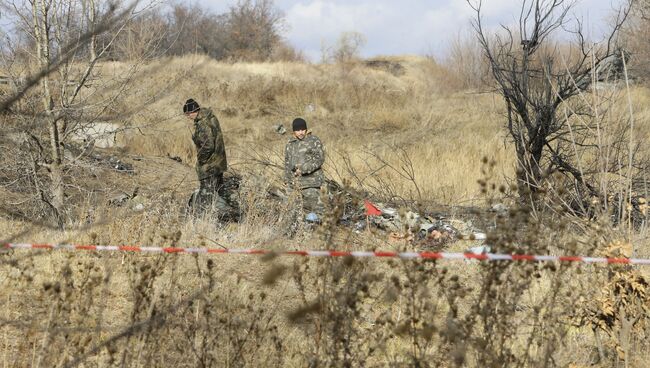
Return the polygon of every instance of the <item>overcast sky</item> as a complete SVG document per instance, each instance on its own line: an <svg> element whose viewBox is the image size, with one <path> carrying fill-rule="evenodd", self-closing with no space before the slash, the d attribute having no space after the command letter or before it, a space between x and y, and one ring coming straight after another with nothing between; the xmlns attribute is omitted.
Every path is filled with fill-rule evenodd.
<svg viewBox="0 0 650 368"><path fill-rule="evenodd" d="M353 31L362 33L368 42L362 50L363 56L403 54L432 54L443 57L444 51L452 38L461 31L469 29L469 20L474 13L465 0L275 0L275 5L284 12L286 19L286 27L285 36L293 46L303 51L313 61L320 60L322 42L333 43L342 32ZM607 18L611 16L613 9L619 6L622 0L578 0L573 14L584 21L589 33L598 35L606 25ZM516 20L522 0L483 0L484 15L486 24L495 26L501 23L511 24ZM226 11L237 0L198 0L202 4L218 12Z"/></svg>

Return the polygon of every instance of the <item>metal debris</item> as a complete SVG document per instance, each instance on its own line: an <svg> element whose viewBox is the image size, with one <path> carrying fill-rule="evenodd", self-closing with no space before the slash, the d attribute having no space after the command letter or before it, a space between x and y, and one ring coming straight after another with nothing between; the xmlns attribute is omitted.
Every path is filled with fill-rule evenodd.
<svg viewBox="0 0 650 368"><path fill-rule="evenodd" d="M283 124L277 124L273 126L273 130L278 134L280 135L284 135L287 131Z"/></svg>

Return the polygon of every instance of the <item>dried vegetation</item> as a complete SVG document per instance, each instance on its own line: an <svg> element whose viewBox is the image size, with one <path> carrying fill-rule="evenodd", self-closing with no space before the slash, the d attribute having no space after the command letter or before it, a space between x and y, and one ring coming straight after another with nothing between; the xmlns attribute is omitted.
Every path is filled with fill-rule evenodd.
<svg viewBox="0 0 650 368"><path fill-rule="evenodd" d="M114 108L140 107L124 124L116 140L122 148L94 149L101 161L82 156L69 174L67 230L52 230L43 214L28 161L21 161L15 137L6 135L0 145L13 155L2 157L2 238L11 241L281 249L365 249L420 250L407 236L391 241L382 231L356 231L336 223L350 203L346 196L333 195L322 226L301 228L290 238L283 234L289 212L284 203L269 195L279 184L283 137L272 128L301 114L328 147L327 176L349 186L351 192L430 212L458 204L488 208L497 203L507 203L510 209L481 215L493 253L649 256L644 222L635 228L613 220L611 207L588 218L569 209L563 176L551 176L537 193L542 207L519 206L510 197L520 189L506 179L514 176L514 162L501 128L504 111L498 97L488 93L470 93L454 89L445 68L425 58L388 58L404 67L399 76L373 65L341 70L337 66L290 63L216 63L206 58L187 56L147 64L127 101ZM191 256L101 253L4 251L0 256L2 360L5 367L286 366L290 367L435 366L643 366L648 359L647 310L649 304L646 275L641 268L576 264L326 259L232 256ZM221 121L233 170L243 177L239 195L245 215L239 223L216 223L211 217L187 218L182 208L196 184L192 168L192 149L187 125L180 113L180 102L190 96L215 109ZM640 86L630 90L637 141L648 137L648 90ZM624 115L629 107L614 93L607 118ZM104 75L116 75L130 68L126 63L101 64ZM96 163L116 156L127 170ZM460 241L446 245L448 251L464 251L469 243ZM621 177L600 178L614 187Z"/></svg>

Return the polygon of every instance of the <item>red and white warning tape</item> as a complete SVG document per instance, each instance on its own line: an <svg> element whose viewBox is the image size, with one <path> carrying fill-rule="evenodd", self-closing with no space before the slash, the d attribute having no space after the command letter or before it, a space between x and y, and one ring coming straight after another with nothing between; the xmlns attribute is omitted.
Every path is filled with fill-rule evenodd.
<svg viewBox="0 0 650 368"><path fill-rule="evenodd" d="M569 256L531 255L483 253L484 254L464 253L424 252L361 251L315 250L291 250L279 251L260 249L234 249L200 248L156 247L124 246L82 245L64 244L40 244L18 243L4 243L1 248L10 249L53 250L134 252L198 254L229 254L262 255L274 254L280 256L332 257L379 258L428 259L467 260L494 261L559 262L621 264L627 264L650 265L650 259L626 258L616 258Z"/></svg>

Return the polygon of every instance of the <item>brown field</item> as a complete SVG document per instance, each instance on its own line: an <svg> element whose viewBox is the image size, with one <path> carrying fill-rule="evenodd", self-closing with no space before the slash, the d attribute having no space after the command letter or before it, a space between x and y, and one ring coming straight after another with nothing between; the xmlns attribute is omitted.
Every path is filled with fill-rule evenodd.
<svg viewBox="0 0 650 368"><path fill-rule="evenodd" d="M642 277L647 271L627 266L558 265L333 259L303 259L239 256L210 256L8 251L0 255L0 301L0 366L5 367L234 367L244 366L331 367L483 366L644 367L650 355L649 320L650 290ZM68 230L54 230L44 223L0 217L1 240L16 242L286 249L422 250L422 243L390 239L385 231L358 232L327 222L315 230L302 229L291 239L284 234L287 206L266 196L267 188L281 185L283 148L288 136L274 132L276 123L289 128L292 118L302 116L327 147L326 176L374 198L412 205L426 211L444 211L452 220L467 221L459 209L480 209L481 224L496 226L491 238L502 252L630 256L629 242L636 257L650 256L645 226L633 233L599 218L591 220L562 216L557 212L541 216L516 209L510 191L482 190L479 178L497 186L511 184L515 165L512 148L504 130L504 103L492 92L459 90L450 71L428 59L411 56L384 58L403 67L401 74L357 64L354 68L296 63L218 63L200 55L158 61L134 70L122 63L101 65L102 77L134 75L128 97L115 103L114 110L133 112L117 122L126 128L116 136L119 147L96 150L103 155L113 155L134 166L134 174L80 167L70 181L85 190L71 193ZM189 126L181 112L182 102L190 96L217 113L225 136L231 171L242 176L241 199L247 214L240 223L220 224L208 218L187 219L181 209L197 185ZM650 139L650 90L634 85L630 91L636 141ZM619 123L628 123L628 91L618 85L606 118ZM0 187L3 208L19 207L26 195ZM137 187L139 194L120 208L107 203L116 193L132 193ZM497 201L513 206L507 217L483 211ZM445 251L462 252L476 242L456 241L446 245ZM330 206L332 219L338 204L336 198Z"/></svg>

